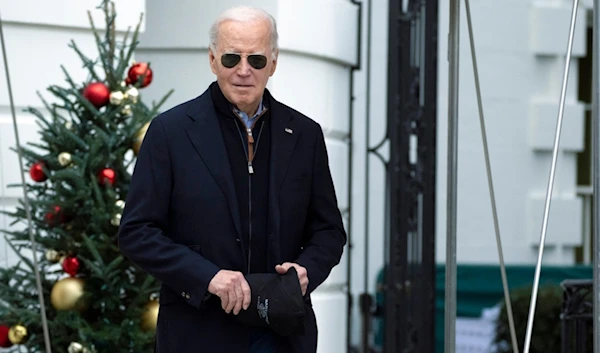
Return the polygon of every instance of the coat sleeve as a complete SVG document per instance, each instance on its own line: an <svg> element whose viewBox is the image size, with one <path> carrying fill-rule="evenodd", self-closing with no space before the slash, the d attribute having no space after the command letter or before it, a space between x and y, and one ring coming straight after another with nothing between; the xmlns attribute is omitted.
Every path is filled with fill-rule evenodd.
<svg viewBox="0 0 600 353"><path fill-rule="evenodd" d="M172 168L169 153L169 143L160 119L156 118L151 123L144 138L132 176L118 234L119 246L123 254L142 269L182 296L191 306L200 307L209 295L207 291L209 282L220 269L215 265L185 245L173 242L166 233L169 228L169 217L172 183Z"/></svg>
<svg viewBox="0 0 600 353"><path fill-rule="evenodd" d="M296 262L307 269L309 281L307 295L315 290L329 275L333 267L339 263L343 252L343 248L346 242L346 233L344 229L341 215L337 204L337 200L328 162L328 158L324 136L320 127L316 143L310 201L304 233L305 239L303 249Z"/></svg>

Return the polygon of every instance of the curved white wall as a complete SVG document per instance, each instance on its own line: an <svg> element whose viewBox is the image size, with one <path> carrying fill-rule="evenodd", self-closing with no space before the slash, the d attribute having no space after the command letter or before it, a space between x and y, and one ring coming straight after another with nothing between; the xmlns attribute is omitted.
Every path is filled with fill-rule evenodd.
<svg viewBox="0 0 600 353"><path fill-rule="evenodd" d="M350 67L356 63L357 48L358 8L348 0L308 0L301 3L283 0L249 1L200 2L147 0L147 30L141 39L141 47L137 56L138 60L151 62L154 74L153 84L140 93L156 101L169 89L174 88L175 92L164 105L165 109L201 94L215 78L209 68L207 50L209 27L221 11L232 6L244 4L261 7L270 12L277 20L280 37L280 54L276 74L270 79L268 87L276 98L309 116L321 124L325 133L331 168L341 211L348 208L348 154ZM336 267L328 279L313 295L313 301L319 327L319 342L318 353L343 352L346 343L347 301L347 264L345 255L341 263Z"/></svg>

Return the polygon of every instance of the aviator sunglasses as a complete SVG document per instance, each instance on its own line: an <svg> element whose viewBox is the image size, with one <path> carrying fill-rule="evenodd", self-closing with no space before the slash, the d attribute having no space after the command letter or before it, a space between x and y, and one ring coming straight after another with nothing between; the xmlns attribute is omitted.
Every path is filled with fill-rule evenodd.
<svg viewBox="0 0 600 353"><path fill-rule="evenodd" d="M247 55L247 60L250 66L258 70L262 69L266 66L267 62L266 56L258 54ZM226 53L221 56L221 62L224 67L228 68L232 68L236 66L241 60L241 55L233 53Z"/></svg>

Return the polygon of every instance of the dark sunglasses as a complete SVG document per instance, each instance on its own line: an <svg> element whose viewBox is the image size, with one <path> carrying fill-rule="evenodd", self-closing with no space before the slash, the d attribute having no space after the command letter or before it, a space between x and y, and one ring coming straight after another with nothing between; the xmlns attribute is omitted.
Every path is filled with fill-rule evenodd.
<svg viewBox="0 0 600 353"><path fill-rule="evenodd" d="M250 66L258 70L262 69L266 66L267 62L266 56L257 54L247 55L247 60ZM236 66L241 60L241 54L227 53L222 55L221 60L222 65L227 68L232 68Z"/></svg>

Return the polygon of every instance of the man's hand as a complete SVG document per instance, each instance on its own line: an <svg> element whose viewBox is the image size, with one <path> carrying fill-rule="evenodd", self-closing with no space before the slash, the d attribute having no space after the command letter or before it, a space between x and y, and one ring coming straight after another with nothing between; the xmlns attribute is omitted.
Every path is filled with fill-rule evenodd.
<svg viewBox="0 0 600 353"><path fill-rule="evenodd" d="M280 265L276 265L276 269L277 273L282 274L287 273L288 269L292 267L296 269L301 287L303 297L306 293L307 288L309 281L308 276L306 268L303 267L295 263L287 262Z"/></svg>
<svg viewBox="0 0 600 353"><path fill-rule="evenodd" d="M241 272L225 270L220 270L211 280L208 287L208 291L212 294L218 296L221 300L222 307L228 315L233 310L233 315L238 315L242 308L246 310L249 306L251 302L251 290L245 278Z"/></svg>

